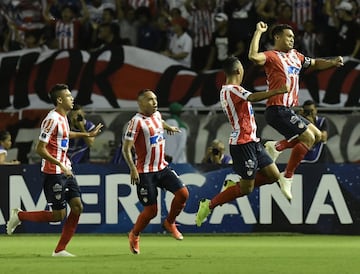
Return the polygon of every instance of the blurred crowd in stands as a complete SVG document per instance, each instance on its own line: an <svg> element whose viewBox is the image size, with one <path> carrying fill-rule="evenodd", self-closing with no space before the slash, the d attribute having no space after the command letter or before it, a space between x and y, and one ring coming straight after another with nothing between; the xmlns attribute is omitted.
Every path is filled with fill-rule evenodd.
<svg viewBox="0 0 360 274"><path fill-rule="evenodd" d="M359 1L353 0L231 0L10 0L0 0L0 52L39 47L54 49L78 49L93 51L101 46L106 38L101 26L110 26L118 35L115 40L119 44L130 45L164 54L200 72L206 70L220 68L222 60L231 55L238 56L246 68L249 63L247 56L249 43L258 21L263 20L271 26L277 23L285 23L292 26L297 37L295 48L311 57L318 56L322 57L340 55L359 58L360 39L359 18ZM261 42L264 49L271 47L270 35Z"/></svg>

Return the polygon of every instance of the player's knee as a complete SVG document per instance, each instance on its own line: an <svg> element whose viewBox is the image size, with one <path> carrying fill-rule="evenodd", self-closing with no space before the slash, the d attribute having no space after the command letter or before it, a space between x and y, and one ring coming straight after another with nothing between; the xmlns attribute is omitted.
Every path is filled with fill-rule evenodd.
<svg viewBox="0 0 360 274"><path fill-rule="evenodd" d="M82 203L76 203L75 205L71 206L71 211L78 215L80 215L83 211L83 207Z"/></svg>
<svg viewBox="0 0 360 274"><path fill-rule="evenodd" d="M156 217L157 215L157 210L158 212L157 205L149 205L151 206L146 206L144 207L144 211L146 211L146 215L150 218L148 219L152 219Z"/></svg>
<svg viewBox="0 0 360 274"><path fill-rule="evenodd" d="M322 135L320 131L318 132L316 132L315 137L315 142L313 143L317 143L321 141Z"/></svg>
<svg viewBox="0 0 360 274"><path fill-rule="evenodd" d="M243 184L241 187L241 193L242 195L246 195L250 194L253 190L254 189L254 185L252 184Z"/></svg>
<svg viewBox="0 0 360 274"><path fill-rule="evenodd" d="M300 136L299 140L305 144L309 147L313 146L315 142L315 134L311 131L308 129Z"/></svg>
<svg viewBox="0 0 360 274"><path fill-rule="evenodd" d="M56 210L52 211L52 221L54 222L58 222L62 221L65 217L66 216L66 212L65 209L63 210Z"/></svg>
<svg viewBox="0 0 360 274"><path fill-rule="evenodd" d="M179 198L179 200L183 201L184 204L187 200L189 196L189 193L187 187L184 187L175 192L175 196Z"/></svg>

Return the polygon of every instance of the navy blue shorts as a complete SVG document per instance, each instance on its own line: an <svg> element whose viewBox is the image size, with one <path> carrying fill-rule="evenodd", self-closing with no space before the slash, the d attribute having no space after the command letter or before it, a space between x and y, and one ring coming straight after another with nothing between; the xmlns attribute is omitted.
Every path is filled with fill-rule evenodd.
<svg viewBox="0 0 360 274"><path fill-rule="evenodd" d="M230 153L232 157L233 161L233 167L234 171L244 179L250 180L255 178L256 172L269 165L273 163L273 161L265 150L263 146L260 142L250 142L250 143L235 145L230 145Z"/></svg>
<svg viewBox="0 0 360 274"><path fill-rule="evenodd" d="M265 118L268 124L274 128L288 140L291 140L296 138L304 132L307 128L307 126L310 122L302 116L297 114L290 108L282 106L268 106L265 111Z"/></svg>
<svg viewBox="0 0 360 274"><path fill-rule="evenodd" d="M81 195L80 189L74 176L70 177L67 177L63 174L44 174L44 178L43 185L45 196L47 200L48 204L52 209L59 210L66 208L68 202L73 198L80 197Z"/></svg>
<svg viewBox="0 0 360 274"><path fill-rule="evenodd" d="M162 170L158 172L144 173L139 173L140 181L137 185L137 194L140 202L143 206L147 206L152 205L157 203L158 187L174 193L185 186L181 181L175 171L167 167Z"/></svg>

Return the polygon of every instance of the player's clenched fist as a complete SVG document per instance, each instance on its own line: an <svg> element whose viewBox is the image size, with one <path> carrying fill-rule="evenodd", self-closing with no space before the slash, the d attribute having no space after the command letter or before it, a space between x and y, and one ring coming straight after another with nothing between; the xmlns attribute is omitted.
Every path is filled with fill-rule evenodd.
<svg viewBox="0 0 360 274"><path fill-rule="evenodd" d="M268 25L262 21L261 21L257 23L256 27L258 31L262 32L266 32L268 28Z"/></svg>

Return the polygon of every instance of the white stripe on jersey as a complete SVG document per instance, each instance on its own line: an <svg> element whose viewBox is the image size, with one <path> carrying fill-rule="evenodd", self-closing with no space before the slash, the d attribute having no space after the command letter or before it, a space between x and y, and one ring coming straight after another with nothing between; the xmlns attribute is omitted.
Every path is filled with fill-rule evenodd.
<svg viewBox="0 0 360 274"><path fill-rule="evenodd" d="M298 90L297 86L293 83L298 83L299 79L299 73L291 73L291 71L289 71L289 67L294 67L301 69L301 63L297 56L293 51L289 51L288 55L281 52L277 52L277 54L283 66L283 70L286 76L286 85L293 88L287 93L283 94L283 104L289 106L291 106L295 104L295 100L298 96Z"/></svg>
<svg viewBox="0 0 360 274"><path fill-rule="evenodd" d="M256 134L257 127L251 103L247 99L251 93L240 86L234 85L224 85L220 92L220 100L223 110L227 117L230 123L232 128L232 132L229 139L229 143L234 145L238 144L242 144L250 142L256 142L260 141Z"/></svg>
<svg viewBox="0 0 360 274"><path fill-rule="evenodd" d="M126 131L125 139L134 141L134 144L137 156L136 165L139 173L144 173L160 171L167 166L164 153L165 149L164 131L162 123L161 113L157 112L150 117L137 113L130 122Z"/></svg>
<svg viewBox="0 0 360 274"><path fill-rule="evenodd" d="M54 110L51 110L42 122L41 126L41 130L39 140L47 143L47 149L50 154L64 165L69 168L71 168L71 163L67 156L67 152L69 143L69 136L70 130L67 118L66 116L63 116ZM50 174L61 174L62 172L59 166L52 163L44 159L42 159L41 171Z"/></svg>

